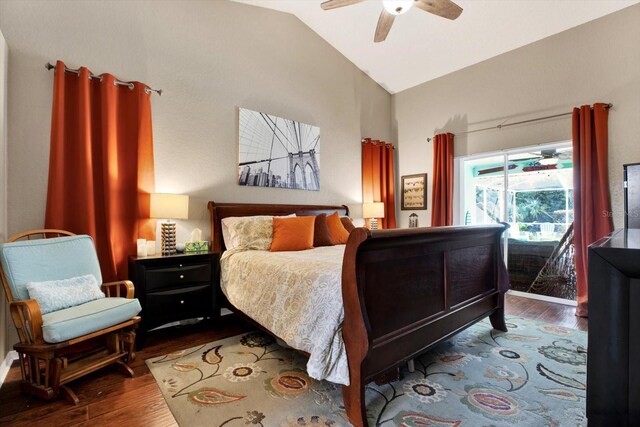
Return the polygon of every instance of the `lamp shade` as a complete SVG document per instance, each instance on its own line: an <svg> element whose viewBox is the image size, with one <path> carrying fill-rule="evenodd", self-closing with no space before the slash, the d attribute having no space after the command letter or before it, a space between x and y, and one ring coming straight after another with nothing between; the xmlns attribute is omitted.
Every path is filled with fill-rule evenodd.
<svg viewBox="0 0 640 427"><path fill-rule="evenodd" d="M384 218L384 202L368 202L363 204L363 218Z"/></svg>
<svg viewBox="0 0 640 427"><path fill-rule="evenodd" d="M185 195L158 193L152 193L150 196L150 214L151 218L170 219L188 219L189 196Z"/></svg>

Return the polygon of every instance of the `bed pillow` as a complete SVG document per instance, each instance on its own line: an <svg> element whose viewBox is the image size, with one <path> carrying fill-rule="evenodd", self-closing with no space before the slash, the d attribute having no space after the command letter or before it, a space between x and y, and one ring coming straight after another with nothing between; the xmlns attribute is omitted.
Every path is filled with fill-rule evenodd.
<svg viewBox="0 0 640 427"><path fill-rule="evenodd" d="M87 275L79 276L66 279L37 282L29 282L25 285L30 299L34 299L38 304L42 314L45 314L81 304L105 297L96 279L91 273Z"/></svg>
<svg viewBox="0 0 640 427"><path fill-rule="evenodd" d="M349 217L348 217L342 216L344 217L340 217L342 224L347 231L348 232L350 233L352 231L356 228Z"/></svg>
<svg viewBox="0 0 640 427"><path fill-rule="evenodd" d="M221 231L224 244L225 248L227 249L231 249L230 245L232 245L230 233L227 224L228 220L232 217L228 217L221 220Z"/></svg>
<svg viewBox="0 0 640 427"><path fill-rule="evenodd" d="M264 215L258 216L234 217L228 217L221 220L222 233L225 246L227 250L235 249L258 250L269 250L270 248L273 236L273 216ZM295 213L288 216L295 217Z"/></svg>
<svg viewBox="0 0 640 427"><path fill-rule="evenodd" d="M227 227L228 240L225 238L225 245L227 249L241 249L268 250L271 244L273 230L272 225L272 216L248 216L246 217L230 217L222 219L223 229Z"/></svg>
<svg viewBox="0 0 640 427"><path fill-rule="evenodd" d="M346 230L341 221L337 210L334 214L327 216L327 223L333 244L346 244L350 233Z"/></svg>
<svg viewBox="0 0 640 427"><path fill-rule="evenodd" d="M315 216L314 228L313 245L315 247L328 246L332 246L333 242L331 236L327 223L327 217L325 213Z"/></svg>
<svg viewBox="0 0 640 427"><path fill-rule="evenodd" d="M315 216L303 216L299 217L285 218L273 217L273 239L271 244L270 251L274 252L279 251L296 251L309 249L313 248L314 236L314 232Z"/></svg>

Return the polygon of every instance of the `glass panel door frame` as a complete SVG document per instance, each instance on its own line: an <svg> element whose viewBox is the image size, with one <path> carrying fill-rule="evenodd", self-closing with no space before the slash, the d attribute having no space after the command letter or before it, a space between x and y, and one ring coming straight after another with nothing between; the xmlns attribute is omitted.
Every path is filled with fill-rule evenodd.
<svg viewBox="0 0 640 427"><path fill-rule="evenodd" d="M465 162L493 157L497 157L502 156L503 160L504 188L502 191L501 221L507 222L508 216L509 170L509 157L515 155L532 152L538 152L542 150L563 149L569 148L573 145L570 140L508 149L496 151L480 153L464 156L454 158L454 166L455 182L458 184L454 186L454 224L465 225L465 214L468 209L465 199L465 190L467 183L465 180ZM509 231L503 234L504 262L508 265L509 248L508 250ZM560 301L569 301L551 297L545 298L556 299ZM525 292L523 296L529 296Z"/></svg>

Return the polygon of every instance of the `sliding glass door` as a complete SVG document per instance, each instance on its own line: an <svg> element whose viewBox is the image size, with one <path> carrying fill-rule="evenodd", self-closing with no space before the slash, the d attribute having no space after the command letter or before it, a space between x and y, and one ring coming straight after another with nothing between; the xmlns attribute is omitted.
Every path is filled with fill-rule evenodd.
<svg viewBox="0 0 640 427"><path fill-rule="evenodd" d="M540 294L558 298L575 299L575 274L573 270L572 234L573 210L572 196L573 188L571 147L569 142L467 157L460 160L460 203L461 209L460 216L462 224L486 224L504 221L511 226L504 237L503 246L512 289L517 291Z"/></svg>

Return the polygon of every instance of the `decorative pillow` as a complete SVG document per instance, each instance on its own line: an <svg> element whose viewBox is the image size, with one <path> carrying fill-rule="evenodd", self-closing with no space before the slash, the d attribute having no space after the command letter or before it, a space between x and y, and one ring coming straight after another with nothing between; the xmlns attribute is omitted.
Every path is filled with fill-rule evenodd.
<svg viewBox="0 0 640 427"><path fill-rule="evenodd" d="M92 274L88 274L67 279L37 282L28 282L26 286L30 299L34 299L38 304L42 313L45 314L81 304L105 297L96 279Z"/></svg>
<svg viewBox="0 0 640 427"><path fill-rule="evenodd" d="M272 216L253 216L251 217L241 217L227 224L228 230L231 238L232 248L250 249L259 250L269 250L273 234Z"/></svg>
<svg viewBox="0 0 640 427"><path fill-rule="evenodd" d="M304 250L313 248L314 236L314 232L315 216L303 216L299 217L285 218L273 217L273 240L271 244L270 251L293 251Z"/></svg>
<svg viewBox="0 0 640 427"><path fill-rule="evenodd" d="M269 250L270 248L273 236L273 216L263 216L231 217L224 218L221 222L223 238L227 250L235 249L264 250ZM295 217L295 213L289 216Z"/></svg>
<svg viewBox="0 0 640 427"><path fill-rule="evenodd" d="M337 210L334 214L327 216L327 223L332 240L334 244L346 244L350 233L346 230L341 221Z"/></svg>
<svg viewBox="0 0 640 427"><path fill-rule="evenodd" d="M327 223L327 217L325 213L317 215L315 218L314 226L313 247L328 246L332 246L333 244Z"/></svg>
<svg viewBox="0 0 640 427"><path fill-rule="evenodd" d="M340 217L341 222L344 227L349 233L355 229L356 228L349 217L343 216L345 217Z"/></svg>

